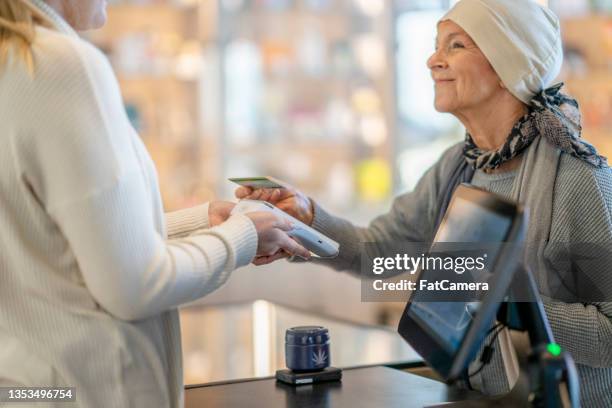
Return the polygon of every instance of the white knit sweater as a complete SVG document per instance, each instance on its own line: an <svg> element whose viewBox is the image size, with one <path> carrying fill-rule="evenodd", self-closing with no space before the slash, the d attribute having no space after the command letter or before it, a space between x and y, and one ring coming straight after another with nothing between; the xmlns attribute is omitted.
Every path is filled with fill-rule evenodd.
<svg viewBox="0 0 612 408"><path fill-rule="evenodd" d="M234 216L221 226L208 229L208 205L164 215L154 165L125 114L117 81L105 56L67 30L61 32L39 28L33 49L36 67L31 77L22 64L14 61L0 73L0 298L0 385L76 387L78 407L182 407L183 393L178 305L200 298L225 283L232 269L248 264L256 253L257 233L249 217Z"/></svg>

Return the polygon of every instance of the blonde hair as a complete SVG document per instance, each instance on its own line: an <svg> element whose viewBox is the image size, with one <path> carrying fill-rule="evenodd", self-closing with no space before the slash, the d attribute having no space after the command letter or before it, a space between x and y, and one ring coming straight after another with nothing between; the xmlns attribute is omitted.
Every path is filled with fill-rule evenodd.
<svg viewBox="0 0 612 408"><path fill-rule="evenodd" d="M35 29L37 25L51 26L49 19L27 0L0 0L0 70L5 67L8 63L11 52L26 65L27 69L32 73L34 66L33 56L31 47L34 41L36 32Z"/></svg>

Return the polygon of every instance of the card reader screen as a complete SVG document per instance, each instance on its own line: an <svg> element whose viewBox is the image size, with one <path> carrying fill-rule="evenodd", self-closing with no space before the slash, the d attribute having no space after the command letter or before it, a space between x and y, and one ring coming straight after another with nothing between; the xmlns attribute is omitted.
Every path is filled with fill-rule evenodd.
<svg viewBox="0 0 612 408"><path fill-rule="evenodd" d="M435 238L435 242L473 242L488 243L503 242L512 224L512 217L503 215L460 197L456 197L449 211L445 220L440 226ZM412 297L412 304L408 310L410 317L442 347L451 354L457 351L479 307L480 302L419 302L419 294L417 290ZM487 280L486 276L474 276L474 280L482 282ZM489 252L490 261L494 261L497 254ZM421 273L420 279L427 279L426 273Z"/></svg>

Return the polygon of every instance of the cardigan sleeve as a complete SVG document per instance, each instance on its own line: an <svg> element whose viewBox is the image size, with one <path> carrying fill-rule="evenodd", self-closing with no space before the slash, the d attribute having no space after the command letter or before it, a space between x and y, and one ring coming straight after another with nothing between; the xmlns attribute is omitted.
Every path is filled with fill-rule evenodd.
<svg viewBox="0 0 612 408"><path fill-rule="evenodd" d="M185 238L166 240L155 223L164 216L153 209L153 195L159 196L158 186L149 184L146 171L139 162L132 141L137 136L131 127L123 106L118 85L106 58L96 49L83 41L58 35L44 39L57 43L45 47L46 55L35 55L37 62L35 78L40 87L46 87L32 117L46 121L46 135L25 135L17 141L18 157L27 183L64 238L81 272L84 283L100 307L120 319L133 320L149 317L198 298L214 290L224 283L233 269L248 264L254 256L257 248L257 233L250 219L241 215L233 216L224 224ZM204 208L196 208L194 212L203 212Z"/></svg>
<svg viewBox="0 0 612 408"><path fill-rule="evenodd" d="M209 202L201 205L166 213L165 216L166 221L167 235L169 239L181 238L189 235L199 230L210 228L208 211L209 207Z"/></svg>
<svg viewBox="0 0 612 408"><path fill-rule="evenodd" d="M568 155L563 155L556 186L550 239L545 255L563 282L574 284L573 289L581 300L580 303L547 299L544 304L556 341L566 350L570 352L577 363L597 367L612 367L612 170L608 168L598 169Z"/></svg>

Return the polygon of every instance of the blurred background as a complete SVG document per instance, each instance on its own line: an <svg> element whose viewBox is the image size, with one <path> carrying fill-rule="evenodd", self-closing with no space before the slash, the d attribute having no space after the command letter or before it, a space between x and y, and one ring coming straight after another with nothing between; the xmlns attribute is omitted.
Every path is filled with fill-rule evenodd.
<svg viewBox="0 0 612 408"><path fill-rule="evenodd" d="M217 198L232 199L234 187L226 178L269 175L296 185L329 210L362 225L387 210L394 195L411 190L425 170L435 162L445 148L463 138L463 128L452 116L437 113L433 108L433 86L425 60L433 53L436 22L456 1L448 0L135 0L110 2L108 26L86 36L109 56L120 82L127 112L157 164L164 202L168 212ZM263 268L246 267L235 272L225 287L197 303L207 305L234 304L260 299L358 323L395 325L404 305L361 302L358 278L306 264L293 265L283 261ZM585 138L595 144L605 156L612 156L612 0L541 0L561 17L565 45L566 63L560 78L581 104ZM196 330L202 321L183 318L186 330Z"/></svg>

